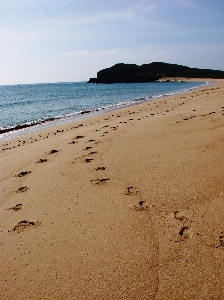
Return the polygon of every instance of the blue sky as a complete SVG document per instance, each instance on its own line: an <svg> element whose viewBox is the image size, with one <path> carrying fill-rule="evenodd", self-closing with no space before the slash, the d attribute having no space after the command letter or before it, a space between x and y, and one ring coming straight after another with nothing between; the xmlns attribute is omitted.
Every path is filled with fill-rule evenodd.
<svg viewBox="0 0 224 300"><path fill-rule="evenodd" d="M0 0L1 20L1 57L0 84L38 83L49 82L65 82L84 81L96 76L97 71L121 62L128 63L134 63L139 65L156 61L181 64L191 67L215 69L224 70L224 0L73 0Z"/></svg>

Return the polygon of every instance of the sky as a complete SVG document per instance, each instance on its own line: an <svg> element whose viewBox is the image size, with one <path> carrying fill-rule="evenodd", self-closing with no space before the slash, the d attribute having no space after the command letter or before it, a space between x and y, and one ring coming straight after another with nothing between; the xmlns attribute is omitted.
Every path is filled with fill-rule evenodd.
<svg viewBox="0 0 224 300"><path fill-rule="evenodd" d="M140 65L157 61L184 65L190 67L224 70L224 0L0 0L0 44L0 85L14 84L62 82L69 82L86 81L91 77L96 77L99 70L110 67L117 63L132 63Z"/></svg>

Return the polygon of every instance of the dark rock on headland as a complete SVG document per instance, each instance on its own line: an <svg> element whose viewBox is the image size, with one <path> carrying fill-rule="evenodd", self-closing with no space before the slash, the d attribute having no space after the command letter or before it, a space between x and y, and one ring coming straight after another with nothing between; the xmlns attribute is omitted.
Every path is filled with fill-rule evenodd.
<svg viewBox="0 0 224 300"><path fill-rule="evenodd" d="M119 63L109 68L102 70L97 73L97 78L90 78L89 83L129 83L148 82L152 82L158 80L163 76L159 75L161 74L153 73L149 70L148 71L147 65L140 66L133 64L127 64Z"/></svg>
<svg viewBox="0 0 224 300"><path fill-rule="evenodd" d="M160 62L154 62L149 64L144 64L140 66L133 64L126 64L122 63L116 64L112 67L101 70L97 73L97 78L90 78L88 83L127 83L152 82L156 81L164 77L177 77L200 78L224 78L224 71L218 70L192 68L180 65L175 64L171 64Z"/></svg>

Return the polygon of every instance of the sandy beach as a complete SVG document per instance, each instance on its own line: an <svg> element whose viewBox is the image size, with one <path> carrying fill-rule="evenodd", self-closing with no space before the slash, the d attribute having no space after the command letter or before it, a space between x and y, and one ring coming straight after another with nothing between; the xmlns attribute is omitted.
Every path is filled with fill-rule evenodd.
<svg viewBox="0 0 224 300"><path fill-rule="evenodd" d="M189 92L129 107L79 121L42 130L32 134L1 142L1 194L0 209L1 231L1 287L0 298L5 300L22 299L86 299L145 299L149 300L176 299L224 299L224 199L224 80L216 80L214 84Z"/></svg>

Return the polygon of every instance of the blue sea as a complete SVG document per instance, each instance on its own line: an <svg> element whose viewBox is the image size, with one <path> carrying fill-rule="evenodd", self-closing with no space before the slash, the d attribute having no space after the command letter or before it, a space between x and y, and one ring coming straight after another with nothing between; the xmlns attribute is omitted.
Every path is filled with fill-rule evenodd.
<svg viewBox="0 0 224 300"><path fill-rule="evenodd" d="M99 112L123 106L157 99L167 95L171 95L184 92L207 84L206 82L165 82L118 84L89 84L86 82L70 82L66 83L32 84L10 85L0 85L0 129L1 137L4 131L13 131L19 129L18 125L24 127L34 126L38 124L48 123L54 120L61 120L66 118L75 117L82 115L91 114L91 112Z"/></svg>

